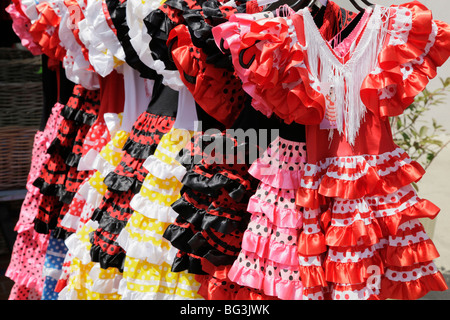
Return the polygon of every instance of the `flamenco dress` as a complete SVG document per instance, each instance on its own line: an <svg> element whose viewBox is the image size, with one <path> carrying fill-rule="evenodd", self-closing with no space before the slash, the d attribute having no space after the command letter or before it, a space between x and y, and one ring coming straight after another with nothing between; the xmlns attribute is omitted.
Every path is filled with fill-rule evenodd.
<svg viewBox="0 0 450 320"><path fill-rule="evenodd" d="M77 33L73 32L73 28L78 28L79 22L73 15L73 7L68 8L64 2L61 0L58 2L58 9L57 14L60 18L58 33L62 45L65 49L66 53L62 62L63 68L65 69L66 77L73 82L81 85L85 88L91 90L95 90L100 88L99 75L95 71L87 59L83 51L87 50L81 43Z"/></svg>
<svg viewBox="0 0 450 320"><path fill-rule="evenodd" d="M195 130L196 110L195 102L189 92L185 89L179 91L178 100L177 116L175 122L170 131L163 136L154 153L145 160L144 165L148 172L139 193L135 195L130 204L134 211L118 238L118 243L126 252L124 266L123 279L120 284L119 291L123 300L144 300L203 299L197 293L200 284L195 280L195 275L184 272L171 272L171 264L176 252L167 240L162 237L167 226L174 220L170 205L180 197L181 181L186 169L175 159L179 151L188 144Z"/></svg>
<svg viewBox="0 0 450 320"><path fill-rule="evenodd" d="M411 183L419 180L424 173L424 169L393 142L388 117L400 114L414 101L414 97L423 90L430 79L436 76L436 68L444 63L448 56L449 27L444 23L433 19L430 11L418 1L397 6L383 7L377 5L368 11L369 17L357 33L355 44L341 56L321 35L308 10L302 10L287 18L261 20L251 23L251 30L240 35L242 48L234 55L235 65L239 65L239 52L253 58L241 75L266 114L274 113L288 123L295 122L306 124L307 163L297 191L296 202L303 210L303 229L298 242L299 261L301 265L301 277L305 287L311 288L318 299L418 299L433 290L446 290L445 280L432 261L439 255L418 218L434 218L440 210L427 200L419 198Z"/></svg>
<svg viewBox="0 0 450 320"><path fill-rule="evenodd" d="M19 219L15 226L14 230L17 234L11 255L11 259L5 274L9 278L14 282L8 300L37 300L41 299L44 285L44 278L42 275L42 270L49 241L49 235L37 233L34 229L34 219L37 214L40 200L42 196L38 188L33 185L33 183L40 173L42 167L50 155L46 152L47 148L56 136L57 129L63 118L60 114L61 110L68 98L71 91L72 83L65 81L61 81L56 104L53 100L45 101L44 106L49 105L50 111L48 117L43 115L40 128L35 135L33 144L31 166L26 185L27 193L25 197L20 210ZM44 79L49 82L54 78L64 77L64 72L61 68L56 76L53 72L44 72ZM51 103L55 104L50 109ZM51 89L57 89L51 85Z"/></svg>
<svg viewBox="0 0 450 320"><path fill-rule="evenodd" d="M149 108L138 117L123 148L124 153L117 167L105 177L104 182L109 188L99 206L95 211L92 219L99 222L99 228L92 234L91 243L92 241L91 253L92 261L99 262L102 268L114 267L122 272L124 253L115 240L132 212L129 204L134 195L138 193L147 172L142 165L146 158L153 153L162 135L171 129L176 111L176 95L158 84L153 89L153 100L149 103ZM107 2L111 17L117 17L115 1ZM113 18L114 23L118 25L126 22ZM166 100L159 107L155 100L157 99ZM168 110L163 110L163 106Z"/></svg>
<svg viewBox="0 0 450 320"><path fill-rule="evenodd" d="M92 261L100 262L102 268L114 267L122 272L125 253L121 247L116 244L117 237L133 212L130 206L130 201L139 190L148 171L142 166L147 157L154 153L156 147L164 133L168 132L172 126L176 115L177 97L177 92L165 87L158 87L156 83L153 92L153 97L146 111L141 114L135 122L128 138L123 147L124 154L116 168L106 176L104 181L108 189L99 207L95 210L92 219L99 222L99 228L92 234L91 241L92 245L91 250Z"/></svg>
<svg viewBox="0 0 450 320"><path fill-rule="evenodd" d="M87 163L91 163L95 171L93 176L79 191L80 198L85 200L76 233L66 240L66 244L73 256L68 272L67 285L60 293L59 299L76 300L118 300L121 296L117 294L118 279L122 276L117 268L101 269L99 262L91 262L90 251L91 246L89 234L98 228L98 222L91 219L95 210L100 204L107 191L107 187L104 183L104 177L118 165L124 152L122 148L128 137L133 124L138 116L147 106L152 91L152 87L147 80L139 77L138 73L126 65L119 66L124 75L125 96L123 113L109 120L110 124L108 127L111 138L99 153L90 151L84 158ZM111 98L111 102L116 101Z"/></svg>
<svg viewBox="0 0 450 320"><path fill-rule="evenodd" d="M300 184L301 173L306 161L306 139L304 125L294 124L287 125L281 122L278 127L280 134L269 146L261 158L256 160L249 169L250 174L260 181L256 193L250 198L247 210L252 214L251 220L248 227L243 236L242 249L229 272L228 277L239 284L261 290L268 295L288 300L300 300L304 299L303 287L297 253L297 243L302 227L302 208L295 205L295 193ZM346 17L353 16L350 12L343 10L331 2L315 13L314 20L321 25L320 29L326 31L325 38L330 38L336 31L329 27L339 25L345 26L347 22ZM214 29L217 44L225 53L238 50L241 40L233 34L233 27L237 26L234 22L230 22ZM249 27L250 23L254 20L271 17L273 13L264 12L251 15L238 14L248 25L240 21L238 27L242 30ZM291 8L280 8L273 14L287 16L295 13Z"/></svg>
<svg viewBox="0 0 450 320"><path fill-rule="evenodd" d="M165 12L173 24L182 17L186 20L172 29L167 39L171 54L183 82L196 101L201 128L194 135L191 143L183 150L181 162L187 167L187 173L183 179L183 185L180 198L171 206L179 216L165 231L164 236L178 251L171 268L175 272L186 271L196 274L201 285L199 293L204 299L261 299L266 297L255 290L249 290L229 281L224 270L231 264L239 250L241 235L246 226L248 213L244 211L252 185L247 172L248 168L242 148L247 146L223 130L231 127L244 108L245 95L226 57L219 55L210 60L214 53L202 50L212 41L211 26L205 22L207 16L216 18L216 24L226 19L228 10L236 10L229 7L221 7L216 2L210 7L205 7L200 10L191 10L201 5L174 1L165 3L161 10ZM218 150L217 159L212 158L203 152L208 145L213 143L230 148L231 155L224 154L224 150ZM190 39L188 28L196 28L198 21L200 27L195 30L202 34L200 39ZM207 77L217 85L208 85ZM245 129L240 123L235 129ZM248 118L259 119L258 115L253 115ZM218 49L211 49L216 53L220 53ZM200 92L207 92L207 96L203 96ZM239 10L246 10L245 4ZM214 128L213 132L207 131Z"/></svg>

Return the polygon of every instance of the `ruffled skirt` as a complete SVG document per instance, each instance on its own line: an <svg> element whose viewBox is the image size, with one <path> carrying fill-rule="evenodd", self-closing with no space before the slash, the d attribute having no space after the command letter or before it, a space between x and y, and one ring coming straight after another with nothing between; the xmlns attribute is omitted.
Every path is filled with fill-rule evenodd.
<svg viewBox="0 0 450 320"><path fill-rule="evenodd" d="M186 169L174 159L182 147L189 142L192 132L174 128L163 136L154 153L144 162L144 166L149 172L140 191L131 202L134 212L126 226L119 235L118 242L126 252L124 271L119 292L124 300L157 300L201 299L197 292L199 285L194 275L186 272L180 272L176 273L171 271L171 265L176 251L162 235L167 227L176 218L172 215L170 205L180 197L181 181Z"/></svg>
<svg viewBox="0 0 450 320"><path fill-rule="evenodd" d="M252 213L251 220L243 237L241 252L228 273L228 277L239 284L260 290L267 295L288 300L303 300L303 285L300 276L300 267L298 262L297 243L302 227L302 211L295 203L295 195L296 189L299 185L299 177L302 171L306 160L305 143L288 141L278 136L269 146L262 157L253 163L249 171L254 177L260 181L257 191L250 199L247 210Z"/></svg>
<svg viewBox="0 0 450 320"><path fill-rule="evenodd" d="M239 285L227 279L227 271L238 257L244 232L248 224L250 216L246 209L249 198L256 189L256 181L249 175L245 152L249 150L247 145L245 149L231 136L225 133L209 135L198 133L194 135L192 141L180 154L179 161L188 169L182 181L183 185L180 198L172 204L173 211L178 215L173 223L168 226L163 235L178 251L172 264L172 271L177 272L185 271L196 274L197 281L201 284L198 293L205 299L246 299L251 297L255 299L268 299L263 293ZM207 146L213 146L213 142L218 146L226 146L227 150L215 148L214 152L208 155Z"/></svg>
<svg viewBox="0 0 450 320"><path fill-rule="evenodd" d="M78 171L77 167L83 144L91 126L95 122L99 108L99 90L92 91L85 89L79 85L75 85L73 92L68 102L62 109L61 114L64 118L59 127L55 138L52 142L47 151L51 155L44 165L38 178L34 181L34 185L38 188L43 195L39 207L39 211L34 221L35 230L40 233L47 234L52 230L57 229L56 238L64 238L67 232L59 226L62 219L67 211L76 191L80 185L91 173L87 171Z"/></svg>
<svg viewBox="0 0 450 320"><path fill-rule="evenodd" d="M117 238L134 212L130 204L136 193L140 191L144 179L148 172L143 165L146 159L153 154L162 136L170 130L174 122L174 117L152 114L144 111L137 119L123 147L124 152L117 167L105 177L104 182L108 189L100 203L93 213L92 219L99 224L97 230L91 234L91 257L93 262L99 262L101 267L105 269L111 267L116 268L122 272L126 252L117 244Z"/></svg>
<svg viewBox="0 0 450 320"><path fill-rule="evenodd" d="M393 151L378 155L368 155L328 158L314 164L307 164L297 195L297 204L305 207L303 214L303 231L298 242L302 274L302 278L307 279L304 284L315 294L314 298L344 299L418 299L430 291L438 291L447 290L444 278L432 261L440 255L426 233L419 218L434 218L440 209L427 200L419 198L411 183L419 180L424 172L423 168L409 157L402 149L398 148Z"/></svg>

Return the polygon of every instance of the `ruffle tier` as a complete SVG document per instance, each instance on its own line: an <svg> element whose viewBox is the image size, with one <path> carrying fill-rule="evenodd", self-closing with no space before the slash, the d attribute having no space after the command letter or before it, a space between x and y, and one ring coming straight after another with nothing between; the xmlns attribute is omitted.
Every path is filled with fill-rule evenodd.
<svg viewBox="0 0 450 320"><path fill-rule="evenodd" d="M268 147L262 156L253 163L249 170L260 182L255 194L251 197L247 209L252 215L251 220L244 234L239 256L230 269L228 275L229 279L241 285L257 289L269 296L273 296L285 300L300 300L304 299L303 289L304 285L301 276L297 244L302 226L302 211L295 203L295 194L296 188L299 184L299 177L303 169L306 160L305 143L291 141L277 137Z"/></svg>

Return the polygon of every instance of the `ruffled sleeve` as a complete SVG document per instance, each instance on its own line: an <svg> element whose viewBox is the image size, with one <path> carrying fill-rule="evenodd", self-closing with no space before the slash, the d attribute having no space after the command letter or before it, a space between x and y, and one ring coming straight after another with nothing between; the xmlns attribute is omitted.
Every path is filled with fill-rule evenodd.
<svg viewBox="0 0 450 320"><path fill-rule="evenodd" d="M61 21L59 27L59 37L66 50L66 54L63 60L63 66L65 70L66 77L73 82L77 84L80 84L84 87L90 90L95 90L100 88L98 75L83 54L82 47L75 37L71 29L72 23L69 10L64 4L60 8L60 13Z"/></svg>
<svg viewBox="0 0 450 320"><path fill-rule="evenodd" d="M59 25L61 18L56 14L55 10L50 3L42 2L35 6L38 13L38 18L32 25L30 28L30 33L32 36L34 41L40 45L43 53L47 55L54 63L62 61L66 53L65 48L61 44L58 34Z"/></svg>
<svg viewBox="0 0 450 320"><path fill-rule="evenodd" d="M85 18L78 23L79 34L79 38L84 46L88 49L88 59L95 70L100 76L105 77L111 73L115 68L124 63L125 59L125 54L116 35L115 30L110 17L104 0L89 1L84 14Z"/></svg>
<svg viewBox="0 0 450 320"><path fill-rule="evenodd" d="M16 0L11 2L10 4L5 10L10 16L12 20L12 27L14 32L20 39L22 45L26 48L34 55L38 55L42 53L41 48L34 42L32 37L29 31L30 30L31 22L29 18L25 15L23 5L21 2Z"/></svg>
<svg viewBox="0 0 450 320"><path fill-rule="evenodd" d="M297 34L302 34L303 23L301 15L295 15L288 17L264 18L264 13L256 15L238 14L231 17L229 21L216 27L212 30L217 45L225 51L229 50L235 70L242 81L244 90L253 98L253 106L267 116L276 115L287 123L314 124L320 123L324 113L324 98L317 86L313 81L304 62L305 54Z"/></svg>
<svg viewBox="0 0 450 320"><path fill-rule="evenodd" d="M365 105L373 112L381 117L396 116L402 113L409 105L413 103L416 96L425 89L430 80L436 76L436 69L446 61L450 54L450 28L446 23L433 19L432 12L419 2L415 1L398 6L391 6L388 10L389 16L387 37L378 57L378 67L368 75L364 81L361 90L361 98Z"/></svg>
<svg viewBox="0 0 450 320"><path fill-rule="evenodd" d="M183 15L186 20L186 24L180 24L171 31L167 43L171 50L172 58L179 72L181 79L201 108L216 120L229 127L233 124L242 109L245 96L240 79L236 75L228 57L221 52L215 44L211 31L212 26L206 22L206 16L197 10L187 10ZM226 20L226 15L222 14L217 2L215 6L205 8L211 20L221 19Z"/></svg>

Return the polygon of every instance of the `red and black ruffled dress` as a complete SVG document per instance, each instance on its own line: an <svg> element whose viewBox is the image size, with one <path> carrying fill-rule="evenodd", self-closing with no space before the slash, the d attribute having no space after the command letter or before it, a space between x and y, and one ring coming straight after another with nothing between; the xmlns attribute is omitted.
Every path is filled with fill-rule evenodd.
<svg viewBox="0 0 450 320"><path fill-rule="evenodd" d="M35 225L35 230L40 233L48 233L56 228L58 223L68 208L73 197L78 187L89 174L88 172L77 170L78 154L81 154L83 142L89 129L96 120L100 105L99 94L99 90L88 90L79 85L75 85L72 94L68 100L67 104L62 108L61 115L64 118L58 129L56 137L46 151L51 155L44 165L39 176L33 183L40 191L43 195L39 207L39 211L34 221ZM55 236L64 238L66 233L61 230L61 234Z"/></svg>
<svg viewBox="0 0 450 320"><path fill-rule="evenodd" d="M168 227L163 235L178 251L172 266L173 272L186 270L197 275L197 279L201 284L199 292L205 299L271 299L258 290L238 285L228 279L227 272L240 252L243 234L249 222L250 214L246 209L250 196L256 192L257 181L248 172L252 152L258 152L258 143L254 141L247 141L233 131L219 130L222 126L206 114L200 112L199 120L206 125L204 132L198 132L194 135L190 145L180 153L179 160L188 170L182 181L181 197L172 204L172 209L178 215L175 222ZM247 129L272 128L274 123L248 105L243 110L232 129L241 129L244 133ZM216 122L212 127L207 124ZM211 134L210 128L215 129Z"/></svg>
<svg viewBox="0 0 450 320"><path fill-rule="evenodd" d="M307 162L297 191L296 202L303 210L303 228L298 240L299 263L302 281L311 298L342 299L417 299L434 290L447 290L446 282L432 260L440 256L432 242L418 218L435 218L440 210L427 200L419 198L411 183L419 180L424 173L423 168L394 143L388 117L401 114L436 74L436 68L444 63L449 57L450 26L433 18L431 12L418 1L385 8L377 5L367 11L368 19L364 20L350 48L341 55L323 38L308 10L303 10L287 18L277 18L254 21L241 35L237 28L234 33L240 40L240 48L233 54L236 70L240 70L239 55L244 53L253 59L247 68L240 76L253 98L259 100L258 108L268 114L274 113L288 123L295 122L306 124Z"/></svg>
<svg viewBox="0 0 450 320"><path fill-rule="evenodd" d="M101 268L115 267L122 271L125 256L125 252L117 242L117 237L133 213L130 203L135 194L139 192L144 179L148 172L143 165L146 159L153 154L162 136L170 130L175 120L178 103L178 92L162 85L159 81L154 87L152 100L147 110L141 114L135 122L128 138L123 147L124 154L118 166L106 176L104 182L109 187L98 208L94 211L92 219L99 222L99 226L91 235L91 260L100 263Z"/></svg>

